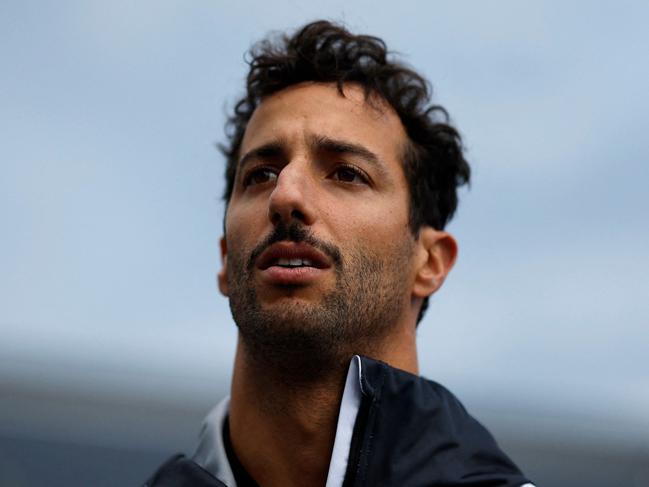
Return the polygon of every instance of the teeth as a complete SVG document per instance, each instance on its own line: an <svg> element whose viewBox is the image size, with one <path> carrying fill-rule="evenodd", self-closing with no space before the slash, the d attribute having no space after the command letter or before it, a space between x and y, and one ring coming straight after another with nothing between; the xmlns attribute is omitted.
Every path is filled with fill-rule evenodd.
<svg viewBox="0 0 649 487"><path fill-rule="evenodd" d="M278 258L276 265L286 267L312 266L312 262L308 259L302 258L290 258L292 259L284 258Z"/></svg>

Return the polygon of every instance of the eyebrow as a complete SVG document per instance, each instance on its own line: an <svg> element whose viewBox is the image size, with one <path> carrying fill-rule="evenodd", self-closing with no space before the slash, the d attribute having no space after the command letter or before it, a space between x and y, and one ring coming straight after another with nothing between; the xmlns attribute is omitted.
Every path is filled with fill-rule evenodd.
<svg viewBox="0 0 649 487"><path fill-rule="evenodd" d="M317 152L326 152L335 154L356 156L371 164L381 171L385 172L385 167L380 158L373 152L362 145L340 139L335 139L327 136L319 135L309 136L309 145L311 149ZM266 159L280 157L286 154L286 141L279 139L264 144L247 152L239 160L238 164L239 169L252 160L257 159Z"/></svg>
<svg viewBox="0 0 649 487"><path fill-rule="evenodd" d="M312 148L317 151L327 152L337 154L344 154L356 156L374 165L381 167L382 165L378 156L373 152L361 145L346 141L332 138L325 136L315 135L309 141Z"/></svg>
<svg viewBox="0 0 649 487"><path fill-rule="evenodd" d="M262 145L248 152L241 157L238 163L238 167L242 167L248 162L255 159L266 159L280 156L284 154L284 145L281 140L277 140Z"/></svg>

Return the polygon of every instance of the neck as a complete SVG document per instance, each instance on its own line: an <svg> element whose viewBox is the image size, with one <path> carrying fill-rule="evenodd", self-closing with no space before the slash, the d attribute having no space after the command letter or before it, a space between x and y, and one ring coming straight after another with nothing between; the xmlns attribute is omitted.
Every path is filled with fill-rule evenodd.
<svg viewBox="0 0 649 487"><path fill-rule="evenodd" d="M265 487L310 485L317 486L325 484L335 435L338 411L343 391L348 363L324 376L316 383L291 383L269 370L259 370L254 361L250 360L244 345L239 341L235 362L230 407L230 426L232 445L240 461L258 484Z"/></svg>
<svg viewBox="0 0 649 487"><path fill-rule="evenodd" d="M288 381L285 372L274 370L252 359L244 343L239 337L234 367L229 417L231 440L236 454L243 466L259 485L266 487L282 486L287 487L308 485L325 486L335 436L338 414L350 358L311 381L299 380L299 375ZM412 333L389 338L386 342L391 345L368 351L357 352L386 362L395 367L414 373L418 372L414 328Z"/></svg>

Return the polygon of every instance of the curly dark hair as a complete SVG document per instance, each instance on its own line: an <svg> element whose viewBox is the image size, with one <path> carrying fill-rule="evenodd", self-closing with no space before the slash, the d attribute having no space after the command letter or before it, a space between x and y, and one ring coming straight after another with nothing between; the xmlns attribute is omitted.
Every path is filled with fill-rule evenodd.
<svg viewBox="0 0 649 487"><path fill-rule="evenodd" d="M227 206L232 193L241 143L248 123L254 111L264 98L290 86L309 81L336 83L339 93L344 96L343 87L346 82L362 86L367 100L377 94L397 112L410 141L403 154L403 165L410 191L410 209L409 224L415 236L424 224L442 231L453 215L458 205L457 188L470 182L470 168L464 157L461 137L457 130L449 124L449 116L444 108L430 103L432 90L427 80L391 55L384 41L377 37L352 34L343 26L327 21L318 21L308 24L291 36L283 35L277 39L264 39L250 49L248 63L250 67L246 82L246 93L236 104L226 126L227 143L219 146L227 159L224 198ZM426 298L419 315L420 320L429 303Z"/></svg>

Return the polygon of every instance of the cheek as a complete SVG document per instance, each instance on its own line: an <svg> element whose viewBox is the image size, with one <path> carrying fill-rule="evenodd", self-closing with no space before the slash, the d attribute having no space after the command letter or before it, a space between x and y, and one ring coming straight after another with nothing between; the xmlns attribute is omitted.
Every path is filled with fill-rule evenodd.
<svg viewBox="0 0 649 487"><path fill-rule="evenodd" d="M226 222L226 233L225 237L228 251L228 270L231 271L242 266L242 260L248 246L245 233L242 231L242 227L237 220L230 216Z"/></svg>
<svg viewBox="0 0 649 487"><path fill-rule="evenodd" d="M409 216L407 206L398 202L393 202L393 204L376 204L376 202L371 202L353 209L347 208L336 212L336 219L338 222L338 226L344 228L351 233L357 235L360 240L377 240L386 242L404 236L404 232L409 231Z"/></svg>
<svg viewBox="0 0 649 487"><path fill-rule="evenodd" d="M343 252L361 253L382 260L396 260L403 261L403 257L410 254L413 240L407 220L399 212L394 214L379 213L373 218L369 218L367 213L363 218L356 215L351 215L340 223L338 235L334 236L334 240L340 242Z"/></svg>
<svg viewBox="0 0 649 487"><path fill-rule="evenodd" d="M259 214L259 211L252 211L252 208L237 204L229 208L226 216L225 227L228 243L236 246L240 246L245 243L247 239L251 238L251 234L254 229L259 228L259 222L255 219L255 214Z"/></svg>
<svg viewBox="0 0 649 487"><path fill-rule="evenodd" d="M364 233L378 251L391 258L398 256L400 260L411 251L413 242L412 232L410 230L408 208L400 198L395 198L386 204L381 206L377 205L367 214L372 216L359 224L364 226Z"/></svg>

